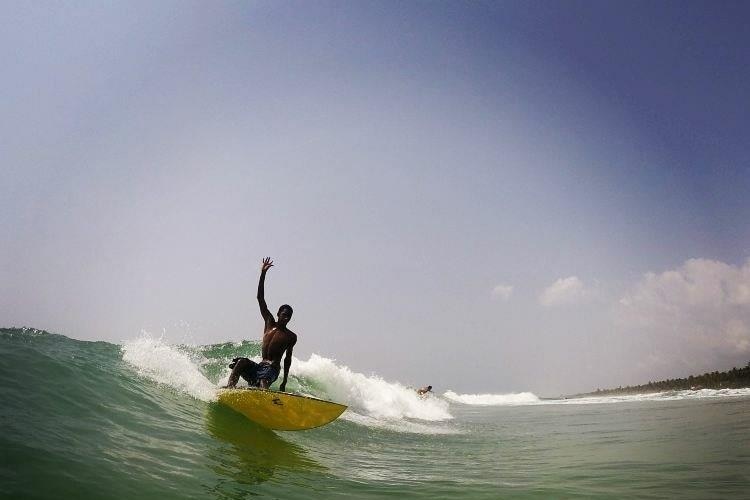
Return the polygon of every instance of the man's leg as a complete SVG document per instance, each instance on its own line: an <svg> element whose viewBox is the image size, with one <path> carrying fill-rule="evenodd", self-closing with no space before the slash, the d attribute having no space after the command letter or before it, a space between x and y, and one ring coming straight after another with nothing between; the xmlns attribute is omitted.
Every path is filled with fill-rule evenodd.
<svg viewBox="0 0 750 500"><path fill-rule="evenodd" d="M234 367L229 377L226 388L234 388L241 376L251 384L255 373L257 370L257 364L247 358L239 358L236 362Z"/></svg>

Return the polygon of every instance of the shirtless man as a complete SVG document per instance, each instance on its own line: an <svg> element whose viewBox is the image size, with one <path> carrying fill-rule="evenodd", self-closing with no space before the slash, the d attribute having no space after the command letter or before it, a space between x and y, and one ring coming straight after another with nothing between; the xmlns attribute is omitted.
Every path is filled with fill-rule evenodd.
<svg viewBox="0 0 750 500"><path fill-rule="evenodd" d="M417 394L420 396L424 396L431 392L432 391L432 387L433 386L429 385L425 387L423 387L417 390Z"/></svg>
<svg viewBox="0 0 750 500"><path fill-rule="evenodd" d="M286 304L280 307L277 314L278 320L274 319L267 306L264 297L264 283L266 272L274 265L269 256L263 259L257 297L261 313L265 323L262 344L262 360L259 364L247 358L235 358L229 366L232 370L226 388L232 388L236 386L240 376L251 386L267 389L279 377L281 358L285 351L283 382L280 386L280 391L285 391L288 374L292 361L293 348L297 340L297 335L285 327L290 320L293 312L292 307Z"/></svg>

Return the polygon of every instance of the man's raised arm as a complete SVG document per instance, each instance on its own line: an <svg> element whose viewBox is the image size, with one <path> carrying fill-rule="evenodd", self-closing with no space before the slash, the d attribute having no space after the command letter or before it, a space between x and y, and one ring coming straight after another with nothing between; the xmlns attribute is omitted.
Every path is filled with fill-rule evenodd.
<svg viewBox="0 0 750 500"><path fill-rule="evenodd" d="M262 268L258 288L257 297L259 304L261 314L266 324L274 319L268 308L264 298L264 282L266 273L273 265L273 263L269 257L265 257L262 262Z"/></svg>

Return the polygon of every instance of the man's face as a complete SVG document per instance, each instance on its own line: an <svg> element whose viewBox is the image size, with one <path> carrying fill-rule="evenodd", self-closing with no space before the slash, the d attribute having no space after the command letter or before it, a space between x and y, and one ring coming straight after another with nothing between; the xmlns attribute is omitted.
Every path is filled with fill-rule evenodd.
<svg viewBox="0 0 750 500"><path fill-rule="evenodd" d="M281 323L285 324L289 322L293 313L287 308L281 308L278 312L277 317L278 315L278 321Z"/></svg>

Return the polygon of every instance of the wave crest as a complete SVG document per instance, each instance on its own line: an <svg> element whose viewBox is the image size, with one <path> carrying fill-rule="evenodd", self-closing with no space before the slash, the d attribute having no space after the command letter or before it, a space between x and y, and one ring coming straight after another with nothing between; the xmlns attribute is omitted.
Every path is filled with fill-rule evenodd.
<svg viewBox="0 0 750 500"><path fill-rule="evenodd" d="M377 376L369 376L351 371L347 366L338 365L332 360L313 353L308 361L294 360L293 369L296 378L302 377L303 388L305 379L312 379L323 386L327 395L334 400L342 401L349 405L351 411L378 420L397 420L408 418L434 422L448 420L453 418L448 411L448 403L438 398L420 398L414 389L409 388L397 382L388 382Z"/></svg>
<svg viewBox="0 0 750 500"><path fill-rule="evenodd" d="M197 399L210 402L216 398L216 385L209 381L199 368L202 360L194 359L195 354L166 343L160 338L155 338L144 332L141 337L123 344L122 348L123 360L130 364L141 375L162 384L168 385Z"/></svg>
<svg viewBox="0 0 750 500"><path fill-rule="evenodd" d="M502 394L458 394L449 390L442 395L447 399L451 401L467 405L488 406L507 406L531 404L536 404L541 401L534 393L529 392Z"/></svg>

